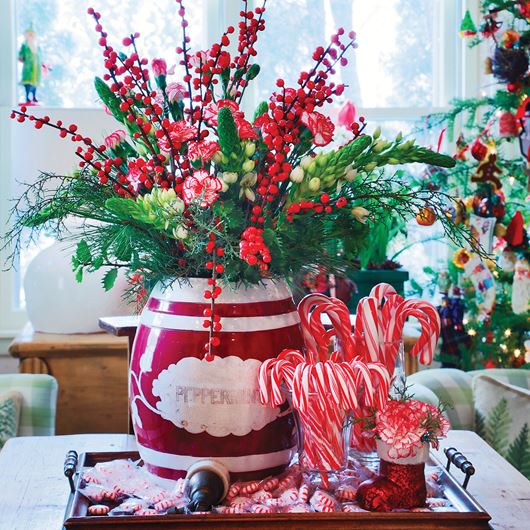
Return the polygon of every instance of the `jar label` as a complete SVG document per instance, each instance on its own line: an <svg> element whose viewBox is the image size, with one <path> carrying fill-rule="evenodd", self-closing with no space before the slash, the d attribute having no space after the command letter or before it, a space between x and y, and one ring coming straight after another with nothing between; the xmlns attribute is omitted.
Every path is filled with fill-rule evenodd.
<svg viewBox="0 0 530 530"><path fill-rule="evenodd" d="M216 357L210 362L193 357L187 357L163 370L153 382L152 394L160 399L155 405L161 416L177 426L195 434L206 432L213 436L222 437L230 434L243 436L254 430L260 430L277 418L280 413L280 409L262 405L259 396L258 378L261 361L254 359L242 359L236 356L231 356L224 358Z"/></svg>

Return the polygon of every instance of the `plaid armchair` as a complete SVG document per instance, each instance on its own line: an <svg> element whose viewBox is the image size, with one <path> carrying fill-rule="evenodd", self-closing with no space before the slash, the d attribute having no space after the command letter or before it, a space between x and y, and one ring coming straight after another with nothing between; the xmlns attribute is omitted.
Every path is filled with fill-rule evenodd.
<svg viewBox="0 0 530 530"><path fill-rule="evenodd" d="M0 394L9 391L14 391L22 395L22 401L18 432L18 436L47 436L55 434L55 420L58 384L52 376L44 374L1 374L0 379Z"/></svg>

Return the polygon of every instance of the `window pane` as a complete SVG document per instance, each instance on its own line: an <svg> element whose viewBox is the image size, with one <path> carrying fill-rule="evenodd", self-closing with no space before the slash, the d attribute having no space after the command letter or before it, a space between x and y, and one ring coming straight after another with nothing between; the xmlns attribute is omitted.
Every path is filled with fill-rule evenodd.
<svg viewBox="0 0 530 530"><path fill-rule="evenodd" d="M259 44L259 59L262 69L258 79L260 99L266 99L275 87L275 80L282 76L290 86L295 86L299 71L310 67L312 53L318 45L324 45L336 28L343 27L347 31L353 29L357 34L358 48L348 55L350 62L345 68L339 68L337 75L348 86L345 95L361 107L427 107L433 105L433 56L436 39L435 22L439 0L273 0L267 4L266 21L267 27Z"/></svg>
<svg viewBox="0 0 530 530"><path fill-rule="evenodd" d="M41 62L49 67L49 73L43 76L37 91L37 99L46 106L69 107L91 107L98 106L96 93L93 88L93 77L104 73L102 49L98 44L99 36L94 30L95 22L85 11L90 4L96 5L102 14L102 23L109 36L109 43L118 50L122 48L121 41L126 35L137 31L141 34L138 44L140 55L150 60L155 57L165 58L169 66L178 62L175 49L181 42L181 28L175 0L159 0L152 2L137 0L121 0L117 2L93 2L74 0L17 0L19 50L24 40L24 32L32 26L37 36L37 42L41 57ZM189 33L194 50L204 46L203 31L205 26L203 12L203 0L195 0L187 3L187 16L189 23ZM20 101L26 96L21 86L19 92ZM22 63L19 67L19 81L22 70ZM176 75L182 76L177 67Z"/></svg>

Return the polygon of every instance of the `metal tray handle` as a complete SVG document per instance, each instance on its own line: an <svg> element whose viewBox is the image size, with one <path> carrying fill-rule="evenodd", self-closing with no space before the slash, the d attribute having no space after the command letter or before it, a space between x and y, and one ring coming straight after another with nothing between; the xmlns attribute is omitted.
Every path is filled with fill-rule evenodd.
<svg viewBox="0 0 530 530"><path fill-rule="evenodd" d="M64 464L64 474L68 479L71 491L71 493L75 493L75 487L73 478L76 472L77 467L78 463L78 454L75 450L71 450L67 452Z"/></svg>
<svg viewBox="0 0 530 530"><path fill-rule="evenodd" d="M465 478L463 484L463 489L466 489L469 482L471 476L475 474L475 469L473 465L463 454L453 447L449 447L444 449L444 453L447 457L447 461L446 470L449 471L451 463L452 463L465 474Z"/></svg>

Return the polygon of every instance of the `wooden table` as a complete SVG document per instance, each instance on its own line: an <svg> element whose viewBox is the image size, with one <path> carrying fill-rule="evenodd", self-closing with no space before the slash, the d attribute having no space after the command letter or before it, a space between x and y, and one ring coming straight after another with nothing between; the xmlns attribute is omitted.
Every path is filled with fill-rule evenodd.
<svg viewBox="0 0 530 530"><path fill-rule="evenodd" d="M56 377L59 386L56 429L57 434L90 433L113 432L118 433L127 431L128 421L128 395L127 388L128 358L128 340L124 337L114 337L105 333L83 334L59 334L37 333L28 325L12 342L9 347L9 354L19 360L19 372L24 373L45 373Z"/></svg>
<svg viewBox="0 0 530 530"><path fill-rule="evenodd" d="M67 450L74 449L80 453L86 451L116 451L135 450L134 437L122 434L102 434L52 437L16 438L9 440L0 454L0 530L60 530L63 519L69 492L68 484L62 473L64 458ZM467 431L452 431L442 445L440 452L444 447L455 446L460 450L475 464L477 471L470 481L469 491L492 516L492 527L497 530L524 530L530 526L530 482L501 457L474 433Z"/></svg>

